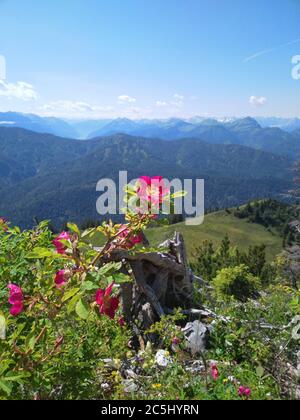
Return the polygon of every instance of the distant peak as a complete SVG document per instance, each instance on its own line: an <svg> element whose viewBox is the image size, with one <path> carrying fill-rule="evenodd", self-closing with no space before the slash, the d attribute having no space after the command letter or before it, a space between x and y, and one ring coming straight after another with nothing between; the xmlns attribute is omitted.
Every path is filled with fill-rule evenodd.
<svg viewBox="0 0 300 420"><path fill-rule="evenodd" d="M240 122L244 123L245 124L255 126L259 128L261 128L260 124L257 121L257 120L251 117L247 117L245 118L240 120Z"/></svg>
<svg viewBox="0 0 300 420"><path fill-rule="evenodd" d="M242 129L247 129L251 128L253 129L257 129L261 128L260 124L254 118L250 117L245 117L247 118L237 119L237 120L230 123L229 124L230 127Z"/></svg>

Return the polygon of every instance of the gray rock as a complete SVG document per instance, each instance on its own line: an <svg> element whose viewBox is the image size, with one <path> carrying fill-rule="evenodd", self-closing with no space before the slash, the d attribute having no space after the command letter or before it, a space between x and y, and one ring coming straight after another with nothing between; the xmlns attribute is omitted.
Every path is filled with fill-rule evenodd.
<svg viewBox="0 0 300 420"><path fill-rule="evenodd" d="M205 366L202 360L197 360L193 362L188 366L187 365L185 371L195 374L200 374L204 372L205 372Z"/></svg>
<svg viewBox="0 0 300 420"><path fill-rule="evenodd" d="M171 356L170 358L169 353L164 350L160 350L156 353L155 360L157 365L161 367L167 367L172 361Z"/></svg>
<svg viewBox="0 0 300 420"><path fill-rule="evenodd" d="M139 388L138 386L133 380L129 379L130 380L123 380L122 383L124 388L124 392L128 394L131 394L137 392Z"/></svg>
<svg viewBox="0 0 300 420"><path fill-rule="evenodd" d="M201 323L200 321L196 320L196 321L188 323L182 330L185 336L187 344L187 348L190 350L193 355L200 354L206 351L209 338L211 330L211 328L205 324Z"/></svg>

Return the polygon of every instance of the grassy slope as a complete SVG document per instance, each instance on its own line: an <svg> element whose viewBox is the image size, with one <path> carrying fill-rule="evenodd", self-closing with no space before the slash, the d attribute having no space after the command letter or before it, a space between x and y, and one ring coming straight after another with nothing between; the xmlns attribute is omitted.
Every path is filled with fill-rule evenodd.
<svg viewBox="0 0 300 420"><path fill-rule="evenodd" d="M146 234L152 245L156 245L166 239L171 237L175 230L181 232L184 236L186 243L189 256L191 256L194 249L205 240L211 240L215 245L219 244L223 237L228 234L232 243L242 249L246 249L251 245L265 244L267 247L267 255L270 260L282 250L282 240L276 232L270 232L261 225L250 223L245 220L239 219L221 210L221 212L213 213L206 216L203 224L198 226L187 226L183 223L164 227L149 229Z"/></svg>
<svg viewBox="0 0 300 420"><path fill-rule="evenodd" d="M227 233L233 246L237 246L244 251L251 245L255 245L266 244L267 259L272 260L282 249L282 239L277 232L268 230L261 225L250 223L246 220L239 219L223 211L206 215L203 224L195 226L187 226L183 223L162 227L148 229L146 235L150 242L151 246L155 246L167 239L172 237L175 231L181 232L184 236L187 247L189 257L191 257L194 249L206 240L210 240L217 246ZM104 241L102 235L96 234L90 241L95 246L102 246Z"/></svg>

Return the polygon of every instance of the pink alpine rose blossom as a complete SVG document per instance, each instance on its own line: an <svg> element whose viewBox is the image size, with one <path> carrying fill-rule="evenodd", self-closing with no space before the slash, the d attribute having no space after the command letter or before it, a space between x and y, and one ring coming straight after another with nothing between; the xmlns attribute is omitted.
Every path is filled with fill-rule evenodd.
<svg viewBox="0 0 300 420"><path fill-rule="evenodd" d="M122 225L118 235L119 240L120 239L125 239L128 246L128 248L132 248L143 241L143 237L142 233L136 234L132 234L126 225Z"/></svg>
<svg viewBox="0 0 300 420"><path fill-rule="evenodd" d="M143 203L151 203L153 206L158 207L162 204L166 196L170 194L170 189L165 186L164 181L162 176L155 176L151 178L148 176L141 176L139 179L139 188L137 193L139 197Z"/></svg>
<svg viewBox="0 0 300 420"><path fill-rule="evenodd" d="M113 283L110 285L105 289L99 289L96 294L96 303L99 305L100 309L99 308L100 312L101 315L105 315L112 319L116 318L115 317L116 312L119 306L120 301L117 297L113 297L111 296L113 288L116 285Z"/></svg>
<svg viewBox="0 0 300 420"><path fill-rule="evenodd" d="M242 386L240 387L239 388L238 393L239 397L244 397L248 398L250 397L252 392L251 393L251 389L243 386Z"/></svg>
<svg viewBox="0 0 300 420"><path fill-rule="evenodd" d="M59 270L56 274L55 279L56 280L54 280L57 287L59 288L66 284L67 281L66 276L66 271L64 270Z"/></svg>
<svg viewBox="0 0 300 420"><path fill-rule="evenodd" d="M24 308L24 306L22 302L18 302L16 303L12 306L10 310L10 314L15 317L19 315L19 314L23 312Z"/></svg>
<svg viewBox="0 0 300 420"><path fill-rule="evenodd" d="M59 236L54 239L53 242L52 242L56 249L57 253L62 254L62 255L65 254L66 248L66 246L60 241L65 240L71 240L71 238L68 232L62 232Z"/></svg>
<svg viewBox="0 0 300 420"><path fill-rule="evenodd" d="M213 379L213 380L217 380L219 377L219 371L216 363L212 363L211 366L211 375Z"/></svg>
<svg viewBox="0 0 300 420"><path fill-rule="evenodd" d="M10 284L7 286L10 291L10 295L8 301L12 306L10 310L10 314L13 316L17 316L22 312L24 308L24 303L23 305L24 300L24 296L22 290L19 286L12 284Z"/></svg>

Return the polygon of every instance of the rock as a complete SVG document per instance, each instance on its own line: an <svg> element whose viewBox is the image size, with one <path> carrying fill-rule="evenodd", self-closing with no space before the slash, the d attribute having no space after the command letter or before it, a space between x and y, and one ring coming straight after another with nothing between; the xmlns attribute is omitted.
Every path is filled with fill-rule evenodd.
<svg viewBox="0 0 300 420"><path fill-rule="evenodd" d="M192 362L192 364L186 367L186 371L195 374L199 374L205 372L205 366L203 362L204 361L199 360L195 360L197 361Z"/></svg>
<svg viewBox="0 0 300 420"><path fill-rule="evenodd" d="M300 379L300 350L297 354L297 377L299 381Z"/></svg>
<svg viewBox="0 0 300 420"><path fill-rule="evenodd" d="M110 385L107 383L102 383L101 385L101 389L104 391L109 391L110 389Z"/></svg>
<svg viewBox="0 0 300 420"><path fill-rule="evenodd" d="M172 360L168 352L164 350L160 350L156 353L155 360L156 364L161 367L167 367L171 362L172 364Z"/></svg>
<svg viewBox="0 0 300 420"><path fill-rule="evenodd" d="M131 369L126 369L124 372L124 376L128 379L137 379L138 375Z"/></svg>
<svg viewBox="0 0 300 420"><path fill-rule="evenodd" d="M122 383L124 388L124 392L128 394L131 394L137 392L139 388L138 385L132 380L130 379L126 380L128 379L122 381Z"/></svg>
<svg viewBox="0 0 300 420"><path fill-rule="evenodd" d="M210 336L211 328L197 320L196 321L188 323L182 330L185 336L187 343L187 347L193 355L200 354L206 351L207 346L209 337Z"/></svg>

